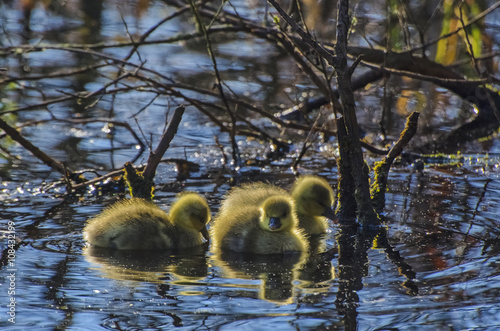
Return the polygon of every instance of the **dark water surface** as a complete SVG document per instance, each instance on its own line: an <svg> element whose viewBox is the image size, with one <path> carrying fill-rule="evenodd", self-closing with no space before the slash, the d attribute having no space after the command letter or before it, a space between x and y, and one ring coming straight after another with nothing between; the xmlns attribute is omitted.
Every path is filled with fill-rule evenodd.
<svg viewBox="0 0 500 331"><path fill-rule="evenodd" d="M465 147L458 161L427 163L422 172L401 163L390 173L384 227L377 237L350 243L363 246L340 264L338 258L301 261L301 257L257 258L221 256L202 249L178 253L164 252L142 254L97 251L86 247L81 234L85 221L119 198L116 194L93 190L68 198L60 177L14 142L1 142L11 154L0 157L0 220L2 260L0 271L0 327L15 330L69 329L74 330L152 330L163 329L204 330L300 330L336 328L367 330L495 330L500 328L500 253L498 220L500 213L500 145L495 138ZM265 165L257 163L271 150L256 139L237 138L244 162L239 177L224 169L224 155L231 157L229 136L193 107L187 107L182 123L165 157L187 159L201 166L182 181L173 162L159 165L155 202L167 210L177 193L186 189L206 195L214 215L224 194L234 181L268 181L287 188L295 181L290 166L300 151L306 132L290 134L291 152ZM175 9L162 2L152 2L145 9L130 1L86 2L97 6L98 21L92 22L82 1L53 2L49 10L38 4L32 13L31 37L24 39L21 14L17 4L8 1L1 4L0 22L6 34L0 38L3 46L30 43L86 43L128 41L122 18L135 38ZM289 106L315 90L288 58L280 57L276 49L263 41L233 35L216 41L219 66L227 85L236 94L264 107ZM26 127L21 133L48 154L75 169L95 168L102 175L136 157L139 145L124 127L109 129L104 122L77 124L53 120ZM422 110L422 135L428 134L434 124L443 132L459 124L473 109L448 92L425 83L411 83L395 79L388 83L394 98L386 128L390 136L397 136L410 110ZM207 87L213 84L212 65L203 42L188 42L140 47L141 60L147 59L147 66L183 82ZM129 91L114 98L105 94L95 106L87 108L73 101L16 113L13 123L58 118L112 117L127 122L141 135L132 116L154 99L155 93ZM109 82L116 68L85 75L29 81L22 87L2 86L2 108L11 99L18 108L82 90L94 91ZM6 67L12 77L47 73L92 64L95 59L58 50L0 57L0 67ZM338 171L332 161L336 142L317 139L302 161L298 172L320 174L336 188ZM136 117L146 139L157 143L164 127L166 106L175 106L179 99L160 96ZM371 87L359 93L358 109L362 127L375 142L383 94L381 87ZM375 1L357 5L358 24L365 33L375 36L385 16L385 5ZM179 32L194 30L190 18L172 20L155 32L152 39L172 37ZM239 14L264 20L264 3L258 1L233 1ZM347 232L332 224L325 241L328 248L336 247ZM253 124L280 133L269 121L254 117ZM122 59L129 50L113 47L105 52ZM15 252L9 255L8 235L16 235ZM355 33L351 39L362 44L364 39ZM215 134L223 146L224 154L214 141ZM147 161L145 152L135 164ZM485 33L496 33L492 23ZM370 164L378 158L368 155ZM130 61L141 63L136 55Z"/></svg>

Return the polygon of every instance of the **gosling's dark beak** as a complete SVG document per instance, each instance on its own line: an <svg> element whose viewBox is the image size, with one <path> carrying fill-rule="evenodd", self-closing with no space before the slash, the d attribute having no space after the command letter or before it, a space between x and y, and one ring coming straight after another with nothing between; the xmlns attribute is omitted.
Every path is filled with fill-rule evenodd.
<svg viewBox="0 0 500 331"><path fill-rule="evenodd" d="M270 217L269 220L269 229L272 230L277 230L281 228L281 221L279 217Z"/></svg>
<svg viewBox="0 0 500 331"><path fill-rule="evenodd" d="M201 233L206 240L209 241L209 234L206 226L203 226L202 230L201 228Z"/></svg>
<svg viewBox="0 0 500 331"><path fill-rule="evenodd" d="M326 208L322 215L323 216L331 220L335 220L337 218L333 209L333 207L328 207L330 208Z"/></svg>

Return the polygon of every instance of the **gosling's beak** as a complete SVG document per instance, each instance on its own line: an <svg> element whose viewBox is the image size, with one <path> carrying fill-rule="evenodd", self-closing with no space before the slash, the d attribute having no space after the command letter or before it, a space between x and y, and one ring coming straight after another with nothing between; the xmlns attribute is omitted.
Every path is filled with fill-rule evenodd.
<svg viewBox="0 0 500 331"><path fill-rule="evenodd" d="M333 207L330 207L326 209L325 210L321 215L331 220L335 220L337 218L334 209L333 211Z"/></svg>
<svg viewBox="0 0 500 331"><path fill-rule="evenodd" d="M277 229L281 228L281 221L279 217L270 217L269 220L269 229L272 230L279 230Z"/></svg>
<svg viewBox="0 0 500 331"><path fill-rule="evenodd" d="M202 230L201 228L201 233L206 240L209 241L209 234L206 226L203 226Z"/></svg>

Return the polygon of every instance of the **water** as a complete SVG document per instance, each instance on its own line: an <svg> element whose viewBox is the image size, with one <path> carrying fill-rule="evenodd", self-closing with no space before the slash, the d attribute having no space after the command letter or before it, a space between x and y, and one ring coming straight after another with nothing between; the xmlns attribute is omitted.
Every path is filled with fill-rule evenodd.
<svg viewBox="0 0 500 331"><path fill-rule="evenodd" d="M472 173L466 178L441 176L437 169L426 169L420 174L399 173L393 176L390 185L386 223L388 241L401 257L397 258L385 248L374 245L354 261L349 272L339 268L338 259L315 262L304 270L296 270L296 261L246 261L221 258L210 252L196 251L177 254L169 252L143 255L120 253L92 252L83 242L81 231L86 219L96 214L115 198L106 197L76 201L67 201L42 193L36 195L25 192L14 192L3 208L1 217L15 221L15 235L23 241L15 254L15 268L2 267L2 296L7 299L8 276L15 269L16 329L47 328L95 329L104 328L139 329L181 328L186 329L310 329L346 326L346 316L354 315L359 330L397 328L409 330L428 326L457 329L495 327L499 325L500 262L497 242L486 248L485 239L497 239L498 194L499 180L464 167ZM193 179L193 186L186 180L186 189L198 191L210 197L212 210L216 210L224 185L214 194L213 182ZM328 247L335 247L339 229L333 225L326 239ZM409 265L415 275L412 288L401 269L401 262ZM157 201L164 208L173 200L173 193L162 192ZM359 300L342 305L337 302L345 293L358 296ZM12 326L6 320L6 300L3 301L1 326Z"/></svg>
<svg viewBox="0 0 500 331"><path fill-rule="evenodd" d="M0 243L2 253L0 273L0 327L16 330L43 329L101 330L106 329L146 330L167 329L196 330L278 330L341 329L378 330L397 329L494 330L500 327L500 276L498 216L500 212L499 145L495 139L463 146L460 162L430 162L418 173L410 165L398 164L391 173L386 201L385 221L381 231L361 239L333 224L325 238L326 247L340 249L333 258L289 256L282 258L253 258L221 255L202 249L179 252L134 253L98 251L85 246L81 232L87 220L124 195L96 187L68 197L62 178L18 145L2 139L2 146L10 152L0 159L0 229L5 236ZM71 169L96 169L102 175L139 155L136 165L147 160L147 153L138 154L138 143L124 127L106 128L106 121L83 124L62 120L113 117L128 122L143 142L159 142L168 109L173 109L180 97L155 96L157 91L130 90L115 96L103 95L94 106L91 101L73 100L17 113L12 120L18 124L31 120L49 120L23 128L23 135L57 160L65 161ZM256 126L291 142L291 150L281 158L268 160L269 144L239 135L237 140L244 162L239 176L230 171L231 151L229 136L194 107L188 106L177 134L165 157L186 159L200 166L182 180L173 162L161 164L157 170L155 203L167 210L178 192L190 189L206 196L214 215L232 182L265 180L288 189L295 178L289 167L301 150L305 132L282 132L267 120L245 113ZM217 41L220 69L234 94L267 110L276 110L316 90L285 57L266 42L236 34ZM102 2L100 28L83 19L82 2L68 1L66 5L48 10L36 5L33 15L32 36L23 42L86 43L128 40L121 17L127 22L130 34L136 37L175 9L160 2L153 2L146 8L117 1ZM417 140L454 127L463 115L473 110L448 92L425 83L415 87L414 95L399 91L401 81L395 79L389 83L398 99L386 124L389 136L398 136L408 111L422 106L422 131ZM191 41L140 47L141 59L147 59L146 66L178 81L210 89L213 84L212 66L203 43ZM25 86L1 90L2 106L9 98L17 108L41 102L41 90L48 99L83 90L94 91L110 81L118 69L110 66L99 73L25 81ZM53 50L0 58L0 66L9 68L9 75L41 74L93 64L93 57ZM337 170L333 159L335 141L318 136L300 164L299 173L317 173L337 187ZM359 94L358 109L362 128L370 139L381 141L377 135L384 90L371 86ZM1 38L4 45L22 43L20 15L12 3L3 3L0 21L8 34ZM385 5L375 1L356 6L361 29L376 36ZM161 27L152 37L160 39L193 29L189 20L176 19ZM241 15L262 19L264 11L263 3L236 1L232 3ZM210 103L218 98L185 89L185 95ZM128 51L121 48L105 49L107 53L122 59ZM430 96L426 105L419 103L423 94ZM15 325L8 320L10 311L15 313ZM363 38L354 34L352 40L363 44ZM9 233L17 238L15 243L7 241ZM216 117L224 119L221 111L212 110ZM378 158L367 154L369 164ZM9 254L9 244L14 244L14 253ZM217 146L214 136L222 143L222 150ZM130 61L139 61L136 54Z"/></svg>

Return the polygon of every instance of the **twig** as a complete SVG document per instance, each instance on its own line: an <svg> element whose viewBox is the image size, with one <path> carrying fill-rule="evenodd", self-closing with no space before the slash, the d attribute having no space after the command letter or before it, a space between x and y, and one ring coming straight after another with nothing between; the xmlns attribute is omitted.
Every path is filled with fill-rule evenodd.
<svg viewBox="0 0 500 331"><path fill-rule="evenodd" d="M388 174L391 166L395 158L400 155L404 148L406 146L417 131L419 112L413 112L407 119L404 129L399 139L382 161L376 162L374 167L375 179L371 189L372 198L375 210L379 213L382 212L385 205L385 194L387 186Z"/></svg>
<svg viewBox="0 0 500 331"><path fill-rule="evenodd" d="M294 173L297 174L297 169L298 165L302 159L305 154L312 144L312 140L313 140L311 137L313 132L313 128L318 124L318 121L321 115L319 112L314 123L303 142L303 144L300 152L293 162L291 167Z"/></svg>
<svg viewBox="0 0 500 331"><path fill-rule="evenodd" d="M144 142L143 142L127 122L118 121L107 118L100 118L78 119L64 119L53 117L50 119L41 120L25 122L18 127L20 128L53 121L76 124L83 124L96 123L100 122L107 123L117 126L123 127L129 131L140 146L140 150L144 150L145 146Z"/></svg>
<svg viewBox="0 0 500 331"><path fill-rule="evenodd" d="M228 159L223 146L220 142L218 138L218 136L214 135L214 140L216 144L216 146L220 149L223 159L223 166L224 168L227 164Z"/></svg>
<svg viewBox="0 0 500 331"><path fill-rule="evenodd" d="M18 131L2 119L0 117L0 128L4 130L11 138L20 144L26 149L43 162L51 168L66 176L67 175L71 176L71 172L66 172L65 166L61 163L55 160L43 152L29 141L22 136Z"/></svg>
<svg viewBox="0 0 500 331"><path fill-rule="evenodd" d="M241 161L238 144L237 144L235 135L236 129L236 119L234 114L230 107L224 92L222 84L222 80L217 66L217 62L212 48L210 39L206 29L199 15L196 7L193 0L189 0L194 16L198 26L201 30L205 38L208 53L213 65L216 81L216 86L218 90L223 103L225 107L227 112L231 119L231 129L230 133L231 143L233 151L233 161L236 169L238 170L241 166Z"/></svg>
<svg viewBox="0 0 500 331"><path fill-rule="evenodd" d="M426 43L426 44L415 47L410 51L414 52L420 50L423 48L427 48L431 45L438 43L441 40L449 37L460 32L463 29L475 23L486 16L486 15L490 13L500 6L500 1L497 1L491 6L470 20L469 20L467 24L459 27L455 30L446 34L442 35L439 37Z"/></svg>
<svg viewBox="0 0 500 331"><path fill-rule="evenodd" d="M149 107L150 105L154 103L154 102L160 95L159 93L155 93L157 94L144 106L135 113L129 116L129 118L134 118L138 115L143 111Z"/></svg>
<svg viewBox="0 0 500 331"><path fill-rule="evenodd" d="M175 109L174 113L170 122L167 129L162 136L161 140L154 152L151 152L145 169L143 175L146 180L152 180L156 172L156 169L162 158L164 154L168 148L177 131L179 125L182 119L185 108L183 104Z"/></svg>
<svg viewBox="0 0 500 331"><path fill-rule="evenodd" d="M296 63L309 78L320 90L325 96L328 95L328 88L322 80L316 74L309 64L305 61L306 57L294 41L287 34L283 33L281 34L277 34L274 36L276 41L287 51L290 56L292 56Z"/></svg>
<svg viewBox="0 0 500 331"><path fill-rule="evenodd" d="M14 54L21 51L24 53L39 52L43 51L48 48L55 49L65 49L69 47L73 49L92 50L100 49L115 48L135 46L138 42L128 41L126 42L111 42L105 43L83 44L40 44L35 46L33 45L20 45L4 47L0 47L0 56L6 56ZM174 44L183 41L187 41L201 37L203 35L198 32L192 32L190 33L179 33L178 35L168 38L164 38L144 41L139 45ZM212 27L207 31L212 34L218 33L235 32L242 31L242 27L222 25ZM0 67L0 72L6 70L1 68Z"/></svg>
<svg viewBox="0 0 500 331"><path fill-rule="evenodd" d="M472 43L471 43L467 29L464 29L464 33L466 42L470 57L471 60L478 76L482 76L480 71L476 60ZM466 25L465 24L463 16L463 8L464 2L461 2L458 9L459 11L459 15L460 23L464 26Z"/></svg>
<svg viewBox="0 0 500 331"><path fill-rule="evenodd" d="M6 84L11 82L24 81L31 81L44 79L57 78L75 75L86 73L88 71L95 70L106 66L109 64L99 64L80 68L73 70L63 70L54 72L50 74L38 75L34 75L19 77L10 77L0 80L0 84Z"/></svg>
<svg viewBox="0 0 500 331"><path fill-rule="evenodd" d="M335 56L329 52L317 42L313 40L311 36L306 32L287 14L275 0L268 0L271 5L277 10L280 15L301 38L302 41L315 51L322 57L326 59L328 63L332 65L335 61Z"/></svg>
<svg viewBox="0 0 500 331"><path fill-rule="evenodd" d="M43 108L53 104L60 103L71 100L79 98L85 98L90 94L86 92L80 92L82 93L72 94L68 96L60 97L42 102L35 104L22 107L10 110L2 111L2 115L11 113L15 113L23 111L33 110L34 109ZM124 92L137 89L138 90L144 90L150 86L135 86L133 87L126 87L122 88L110 89L102 93L110 94ZM93 96L96 93L91 92Z"/></svg>
<svg viewBox="0 0 500 331"><path fill-rule="evenodd" d="M124 174L124 170L123 169L120 169L113 171L106 174L105 175L94 178L83 183L72 185L72 189L75 190L97 183L111 177L112 177Z"/></svg>

